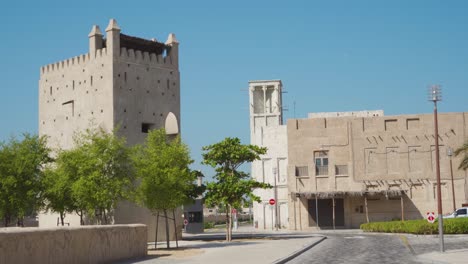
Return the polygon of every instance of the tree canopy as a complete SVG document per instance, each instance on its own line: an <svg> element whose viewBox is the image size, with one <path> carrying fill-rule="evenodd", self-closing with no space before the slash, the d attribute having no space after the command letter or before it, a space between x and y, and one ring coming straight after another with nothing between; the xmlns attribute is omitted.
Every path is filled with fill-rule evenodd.
<svg viewBox="0 0 468 264"><path fill-rule="evenodd" d="M64 215L73 211L77 212L81 218L81 224L84 224L83 218L84 214L98 223L105 224L110 223L110 214L120 200L132 198L135 176L131 156L131 151L126 145L125 139L117 136L115 132L109 133L100 129L89 129L81 133L77 133L74 138L74 148L67 150L58 150L56 164L46 170L44 180L46 204L46 209L60 213L62 224Z"/></svg>
<svg viewBox="0 0 468 264"><path fill-rule="evenodd" d="M454 151L455 156L462 155L463 155L463 157L458 168L460 169L467 170L468 168L468 142L467 140L464 144Z"/></svg>
<svg viewBox="0 0 468 264"><path fill-rule="evenodd" d="M25 215L35 212L42 204L41 194L42 186L41 180L43 173L43 169L46 164L52 161L50 154L50 150L47 146L47 141L46 137L40 137L36 135L24 134L21 140L12 137L8 142L0 142L0 217L4 219L5 226L8 226L11 220L15 218L18 220L18 225L22 225L22 220Z"/></svg>
<svg viewBox="0 0 468 264"><path fill-rule="evenodd" d="M190 171L189 166L193 161L190 157L189 150L187 146L183 144L179 136L170 139L163 128L158 130L150 130L143 146L136 146L134 161L137 176L141 180L138 188L136 197L139 204L146 207L155 214L163 211L166 221L166 237L169 239L168 233L167 212L185 204L190 203L199 195L202 190L198 188L194 181L197 179L197 173Z"/></svg>
<svg viewBox="0 0 468 264"><path fill-rule="evenodd" d="M241 165L245 163L260 159L260 155L265 154L267 149L265 148L253 145L242 145L239 138L229 138L229 137L218 143L203 147L203 163L209 165L215 169L216 173L214 177L215 181L207 184L207 192L205 196L205 204L210 207L217 206L226 206L228 210L226 210L226 241L231 241L231 234L232 234L230 217L231 209L241 207L243 203L247 203L250 200L260 202L260 197L254 195L253 190L259 188L272 188L269 184L257 182L248 175L250 174L237 170Z"/></svg>

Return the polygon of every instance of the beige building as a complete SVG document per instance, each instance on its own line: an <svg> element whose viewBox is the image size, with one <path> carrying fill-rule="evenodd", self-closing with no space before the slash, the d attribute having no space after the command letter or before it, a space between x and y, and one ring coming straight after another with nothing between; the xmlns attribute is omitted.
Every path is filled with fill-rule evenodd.
<svg viewBox="0 0 468 264"><path fill-rule="evenodd" d="M382 111L362 111L358 112L326 113L310 114L308 119L290 119L287 123L288 175L289 203L289 228L296 229L323 228L336 227L357 228L362 223L370 221L384 221L396 219L419 219L425 217L427 212L437 212L435 158L434 118L432 114L388 116L384 116ZM468 136L468 113L439 113L439 143L442 197L444 213L453 212L450 158L453 158L453 169L455 200L457 208L468 202L467 172L457 169L462 157L448 157L447 152L448 148L454 149L462 145Z"/></svg>
<svg viewBox="0 0 468 264"><path fill-rule="evenodd" d="M149 130L164 127L169 135L180 134L180 79L178 61L179 44L174 34L170 34L165 43L154 40L148 40L123 34L116 21L111 19L106 29L106 38L98 26L93 26L89 36L89 52L75 57L41 67L39 85L39 134L50 136L49 144L54 148L58 147L66 149L73 147L73 136L75 132L84 130L92 125L101 127L110 132L118 126L120 135L125 137L130 145L143 142ZM148 225L149 239L153 236L155 227L154 218L148 210L123 201L113 214L115 224L134 223L143 223ZM53 226L57 225L57 214L41 214L39 218L40 227ZM79 217L70 215L64 220L72 225L79 225ZM179 219L180 229L182 229L183 221Z"/></svg>

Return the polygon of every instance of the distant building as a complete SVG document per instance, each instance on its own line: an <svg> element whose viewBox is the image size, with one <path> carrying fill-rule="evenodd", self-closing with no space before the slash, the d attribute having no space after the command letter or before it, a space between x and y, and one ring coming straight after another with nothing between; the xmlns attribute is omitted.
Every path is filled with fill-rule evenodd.
<svg viewBox="0 0 468 264"><path fill-rule="evenodd" d="M119 126L118 133L126 138L128 144L143 143L149 130L164 127L169 136L180 134L180 81L178 51L179 44L174 34L170 34L165 43L122 34L120 28L115 20L111 19L106 29L105 39L98 26L94 26L89 34L89 52L75 57L41 67L39 85L39 134L49 136L50 147L73 148L73 134L78 131L83 131L92 124L110 131ZM132 223L143 223L148 225L149 238L154 240L155 218L148 210L127 202L122 202L114 212L114 220L115 224ZM57 215L41 213L38 221L41 227L53 226L57 224ZM75 215L67 215L65 221L72 225L79 225L79 218ZM180 217L178 230L182 230L183 221ZM182 216L181 212L176 215Z"/></svg>
<svg viewBox="0 0 468 264"><path fill-rule="evenodd" d="M370 114L359 117L345 114L341 117L320 117L287 120L288 146L289 220L291 228L298 229L317 228L317 218L319 227L337 227L358 228L360 224L370 221L387 221L395 219L419 219L425 217L427 212L432 212L437 210L435 167L434 123L432 114L388 116ZM444 213L453 212L449 159L446 154L448 147L455 148L462 145L468 134L468 113L441 113L439 117L439 140L442 196ZM459 207L468 200L467 172L460 170L454 165L453 169L456 203ZM452 157L454 164L459 164L461 159Z"/></svg>
<svg viewBox="0 0 468 264"><path fill-rule="evenodd" d="M271 183L276 188L254 191L263 200L253 205L254 222L259 229L270 229L276 226L297 230L335 227L358 228L360 224L370 221L384 221L398 219L419 219L425 217L426 213L436 211L437 207L436 192L434 126L432 114L416 114L393 116L385 116L382 110L342 112L310 113L306 119L291 119L283 126L282 119L281 81L249 81L251 144L268 147L268 153L252 164L252 177L258 181ZM439 139L442 197L444 214L453 211L451 174L447 149L460 147L468 137L468 113L439 113ZM468 202L468 175L466 171L456 169L462 158L451 157L453 161L453 170L456 207ZM269 206L270 198L275 199L280 206Z"/></svg>
<svg viewBox="0 0 468 264"><path fill-rule="evenodd" d="M203 195L199 195L192 204L187 204L183 206L184 216L184 228L185 232L190 233L204 233L204 212L203 199ZM202 179L203 175L200 173L197 178L197 185L198 187L202 186Z"/></svg>

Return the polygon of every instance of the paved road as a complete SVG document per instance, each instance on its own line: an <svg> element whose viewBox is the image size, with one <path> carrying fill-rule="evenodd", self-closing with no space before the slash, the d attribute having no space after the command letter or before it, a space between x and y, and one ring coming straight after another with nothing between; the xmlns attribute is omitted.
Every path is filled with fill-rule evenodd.
<svg viewBox="0 0 468 264"><path fill-rule="evenodd" d="M391 263L419 263L406 245L404 240L400 236L394 235L345 234L327 234L327 238L318 245L287 263L295 264L298 263L376 263L380 264Z"/></svg>

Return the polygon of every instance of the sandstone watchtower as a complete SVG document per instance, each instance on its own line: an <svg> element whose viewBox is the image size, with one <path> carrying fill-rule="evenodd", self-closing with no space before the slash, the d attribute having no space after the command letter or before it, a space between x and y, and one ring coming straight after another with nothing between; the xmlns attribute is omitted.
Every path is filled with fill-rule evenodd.
<svg viewBox="0 0 468 264"><path fill-rule="evenodd" d="M171 135L180 134L180 77L178 63L179 44L174 34L170 34L165 44L154 39L148 40L123 34L116 21L111 19L106 29L106 38L101 32L99 26L93 26L89 36L89 53L41 67L39 85L39 134L49 136L51 147L71 148L73 144L73 133L87 129L91 124L99 126L109 131L119 126L119 134L126 137L128 144L142 143L150 129L165 127L167 133ZM151 216L148 210L124 203L114 213L115 223L126 223L135 222L148 224L150 233L154 226L149 221ZM40 217L40 226L56 226L56 216L43 213ZM71 225L79 225L79 218L68 219Z"/></svg>

